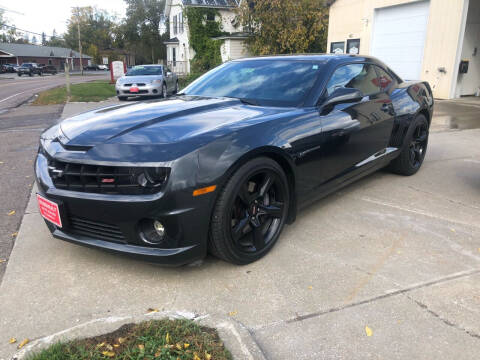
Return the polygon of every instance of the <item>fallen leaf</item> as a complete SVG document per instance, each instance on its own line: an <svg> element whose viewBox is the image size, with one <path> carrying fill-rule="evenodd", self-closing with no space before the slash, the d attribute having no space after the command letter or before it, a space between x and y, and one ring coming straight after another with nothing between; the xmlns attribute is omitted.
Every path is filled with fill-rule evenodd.
<svg viewBox="0 0 480 360"><path fill-rule="evenodd" d="M13 338L10 339L9 342L11 344L15 343L17 340L17 339L13 337Z"/></svg>
<svg viewBox="0 0 480 360"><path fill-rule="evenodd" d="M369 337L373 335L373 333L372 329L367 326L365 326L365 331L367 336Z"/></svg>
<svg viewBox="0 0 480 360"><path fill-rule="evenodd" d="M205 351L205 359L207 360L211 360L212 356L212 355Z"/></svg>
<svg viewBox="0 0 480 360"><path fill-rule="evenodd" d="M453 232L455 232L457 231L453 228L451 228L449 229Z"/></svg>
<svg viewBox="0 0 480 360"><path fill-rule="evenodd" d="M104 346L105 344L105 342L103 342L98 344L97 343L96 348L100 348Z"/></svg>
<svg viewBox="0 0 480 360"><path fill-rule="evenodd" d="M167 332L165 339L166 343L169 344L171 339L170 338L169 332L168 334Z"/></svg>
<svg viewBox="0 0 480 360"><path fill-rule="evenodd" d="M229 316L233 316L237 315L237 311L236 310L234 311L229 312Z"/></svg>
<svg viewBox="0 0 480 360"><path fill-rule="evenodd" d="M160 357L161 356L161 352L159 351L155 353L154 356L156 357Z"/></svg>
<svg viewBox="0 0 480 360"><path fill-rule="evenodd" d="M182 348L181 344L177 343L176 346L176 347L178 350L182 350Z"/></svg>
<svg viewBox="0 0 480 360"><path fill-rule="evenodd" d="M142 352L145 348L144 344L139 344L138 347Z"/></svg>
<svg viewBox="0 0 480 360"><path fill-rule="evenodd" d="M191 345L189 343L184 343L184 348L186 349Z"/></svg>
<svg viewBox="0 0 480 360"><path fill-rule="evenodd" d="M480 252L480 248L478 248L478 252Z"/></svg>
<svg viewBox="0 0 480 360"><path fill-rule="evenodd" d="M10 216L14 215L16 212L17 211L13 210L11 211L6 215Z"/></svg>
<svg viewBox="0 0 480 360"><path fill-rule="evenodd" d="M17 348L20 349L26 345L29 341L29 339L27 338L25 339L19 344Z"/></svg>
<svg viewBox="0 0 480 360"><path fill-rule="evenodd" d="M108 344L107 343L105 347L109 350L113 350L113 349L112 345Z"/></svg>
<svg viewBox="0 0 480 360"><path fill-rule="evenodd" d="M120 343L118 344L121 344L125 342L126 340L126 338L119 337L117 341Z"/></svg>
<svg viewBox="0 0 480 360"><path fill-rule="evenodd" d="M194 360L201 360L201 359L195 351L194 356Z"/></svg>
<svg viewBox="0 0 480 360"><path fill-rule="evenodd" d="M121 345L118 344L114 344L113 347L117 348Z"/></svg>
<svg viewBox="0 0 480 360"><path fill-rule="evenodd" d="M147 313L152 313L159 312L159 310L155 308L149 308L148 310L147 308Z"/></svg>
<svg viewBox="0 0 480 360"><path fill-rule="evenodd" d="M4 162L2 161L0 161L0 164L4 164Z"/></svg>
<svg viewBox="0 0 480 360"><path fill-rule="evenodd" d="M11 234L12 237L16 237L18 234L18 232L15 232Z"/></svg>
<svg viewBox="0 0 480 360"><path fill-rule="evenodd" d="M112 351L103 351L102 354L103 355L107 357L111 357L110 358L115 356L115 353Z"/></svg>
<svg viewBox="0 0 480 360"><path fill-rule="evenodd" d="M6 259L0 259L0 263L2 263L6 262Z"/></svg>
<svg viewBox="0 0 480 360"><path fill-rule="evenodd" d="M308 289L311 290L313 289L313 286L308 286Z"/></svg>

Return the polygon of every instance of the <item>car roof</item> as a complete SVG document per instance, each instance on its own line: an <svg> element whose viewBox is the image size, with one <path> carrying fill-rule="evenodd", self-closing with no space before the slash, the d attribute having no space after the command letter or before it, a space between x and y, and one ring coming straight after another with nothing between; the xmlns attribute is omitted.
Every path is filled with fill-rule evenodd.
<svg viewBox="0 0 480 360"><path fill-rule="evenodd" d="M361 55L345 54L296 54L294 55L273 55L254 57L243 58L234 60L235 61L262 60L285 60L314 61L325 62L323 63L331 62L335 62L339 63L346 62L360 62L369 61L378 63L382 63L374 57Z"/></svg>

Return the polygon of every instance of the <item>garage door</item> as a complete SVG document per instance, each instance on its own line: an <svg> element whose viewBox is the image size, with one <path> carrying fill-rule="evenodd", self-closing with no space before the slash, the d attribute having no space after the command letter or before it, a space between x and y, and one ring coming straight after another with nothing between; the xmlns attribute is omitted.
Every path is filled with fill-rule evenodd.
<svg viewBox="0 0 480 360"><path fill-rule="evenodd" d="M371 54L380 59L387 64L404 79L409 80L420 79L429 11L429 1L421 1L417 2L375 10L373 30L372 49Z"/></svg>

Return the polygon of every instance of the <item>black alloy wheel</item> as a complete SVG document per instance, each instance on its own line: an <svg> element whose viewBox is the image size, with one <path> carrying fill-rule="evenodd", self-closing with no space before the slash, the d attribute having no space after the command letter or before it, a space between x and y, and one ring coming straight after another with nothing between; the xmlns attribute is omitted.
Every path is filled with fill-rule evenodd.
<svg viewBox="0 0 480 360"><path fill-rule="evenodd" d="M427 151L429 131L429 124L425 116L421 114L416 117L410 126L409 132L407 134L404 142L405 146L398 156L390 163L389 168L394 173L407 176L415 174L420 168L424 160Z"/></svg>
<svg viewBox="0 0 480 360"><path fill-rule="evenodd" d="M428 133L428 126L425 122L421 122L416 125L413 134L412 139L409 146L410 156L410 162L412 166L416 168L420 167L421 163L422 163L424 158L427 145Z"/></svg>
<svg viewBox="0 0 480 360"><path fill-rule="evenodd" d="M238 264L248 264L262 257L273 247L283 228L288 214L289 198L288 182L282 168L274 161L268 158L257 158L242 166L230 179L219 197L212 217L210 247L213 254L227 261Z"/></svg>

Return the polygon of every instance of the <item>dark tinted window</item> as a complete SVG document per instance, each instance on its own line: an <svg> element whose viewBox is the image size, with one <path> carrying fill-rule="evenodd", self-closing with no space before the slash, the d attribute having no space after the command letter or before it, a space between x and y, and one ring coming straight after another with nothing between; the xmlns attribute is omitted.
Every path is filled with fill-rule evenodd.
<svg viewBox="0 0 480 360"><path fill-rule="evenodd" d="M162 75L162 66L135 66L126 73L126 76L151 75Z"/></svg>
<svg viewBox="0 0 480 360"><path fill-rule="evenodd" d="M382 90L386 90L393 82L394 81L391 75L389 74L381 68L380 67L376 67L376 68L378 75L378 85L381 89Z"/></svg>
<svg viewBox="0 0 480 360"><path fill-rule="evenodd" d="M235 61L227 63L209 72L188 86L183 92L188 95L197 95L211 97L227 97L256 100L258 104L285 106L297 106L313 86L322 68L321 64L309 61L291 60L249 60L247 61Z"/></svg>
<svg viewBox="0 0 480 360"><path fill-rule="evenodd" d="M365 95L369 95L377 93L380 91L376 72L374 66L369 64L351 64L342 66L336 69L329 81L327 85L327 95L331 95L335 89L342 87L353 88L360 90Z"/></svg>

